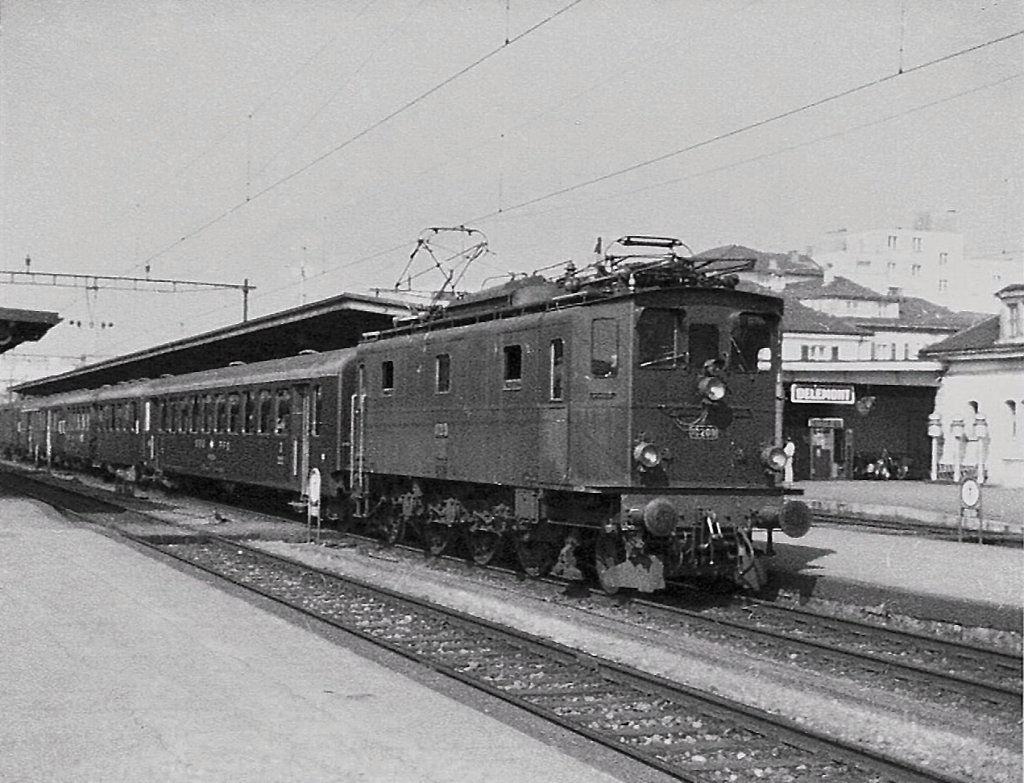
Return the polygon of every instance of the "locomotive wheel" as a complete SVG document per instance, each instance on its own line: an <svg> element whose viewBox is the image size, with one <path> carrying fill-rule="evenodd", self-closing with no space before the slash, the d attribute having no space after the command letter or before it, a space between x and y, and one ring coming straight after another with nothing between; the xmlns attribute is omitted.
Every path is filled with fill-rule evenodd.
<svg viewBox="0 0 1024 783"><path fill-rule="evenodd" d="M488 565L501 550L503 541L501 535L493 531L485 530L469 531L467 538L470 556L475 563L482 566Z"/></svg>
<svg viewBox="0 0 1024 783"><path fill-rule="evenodd" d="M619 592L620 586L614 574L614 568L621 560L619 542L617 537L606 533L599 533L594 544L594 565L596 577L603 591L610 596Z"/></svg>
<svg viewBox="0 0 1024 783"><path fill-rule="evenodd" d="M434 523L427 523L425 527L423 535L427 550L431 556L439 556L445 552L455 536L455 529L453 526Z"/></svg>
<svg viewBox="0 0 1024 783"><path fill-rule="evenodd" d="M558 559L559 549L557 542L540 538L533 535L520 533L515 536L516 550L519 562L525 573L532 577L542 577L548 574Z"/></svg>
<svg viewBox="0 0 1024 783"><path fill-rule="evenodd" d="M390 546L395 544L404 537L405 529L405 519L394 513L390 513L382 518L379 522L379 528L381 537L385 544Z"/></svg>

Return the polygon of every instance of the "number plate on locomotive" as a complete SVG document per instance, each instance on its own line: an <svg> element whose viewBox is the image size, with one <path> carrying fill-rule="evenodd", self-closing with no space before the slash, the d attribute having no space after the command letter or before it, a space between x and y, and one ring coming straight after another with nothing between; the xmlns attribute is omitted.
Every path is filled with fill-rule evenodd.
<svg viewBox="0 0 1024 783"><path fill-rule="evenodd" d="M691 425L688 429L689 438L695 440L717 440L719 437L719 431L718 427L711 425Z"/></svg>

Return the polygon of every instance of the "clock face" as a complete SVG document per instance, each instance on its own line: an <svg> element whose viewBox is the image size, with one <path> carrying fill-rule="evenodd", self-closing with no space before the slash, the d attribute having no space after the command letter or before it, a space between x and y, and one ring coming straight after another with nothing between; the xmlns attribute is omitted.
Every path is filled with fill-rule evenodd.
<svg viewBox="0 0 1024 783"><path fill-rule="evenodd" d="M962 482L960 490L962 504L968 507L973 507L977 505L980 498L980 489L977 481L973 479L968 479Z"/></svg>

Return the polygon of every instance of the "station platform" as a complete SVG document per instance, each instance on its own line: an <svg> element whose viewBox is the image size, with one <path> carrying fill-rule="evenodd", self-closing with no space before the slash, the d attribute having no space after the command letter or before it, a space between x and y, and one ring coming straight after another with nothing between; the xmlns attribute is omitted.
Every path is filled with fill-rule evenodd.
<svg viewBox="0 0 1024 783"><path fill-rule="evenodd" d="M1024 554L1020 548L925 538L914 533L914 522L957 527L959 502L958 486L901 481L835 481L798 483L811 507L847 516L889 519L903 523L899 531L881 532L846 527L840 519L833 523L815 524L804 538L791 539L779 534L775 539L775 554L770 563L773 588L797 592L803 597L840 601L876 607L879 612L903 614L967 626L980 626L1021 632L1024 619ZM984 487L982 499L987 528L1020 532L1024 503L1024 490Z"/></svg>
<svg viewBox="0 0 1024 783"><path fill-rule="evenodd" d="M584 761L586 743L574 755L367 658L316 633L89 528L73 526L49 508L28 500L0 495L0 703L0 779L9 783L124 781L401 781L428 783L468 780L502 783L555 779L568 783L608 783L620 779Z"/></svg>

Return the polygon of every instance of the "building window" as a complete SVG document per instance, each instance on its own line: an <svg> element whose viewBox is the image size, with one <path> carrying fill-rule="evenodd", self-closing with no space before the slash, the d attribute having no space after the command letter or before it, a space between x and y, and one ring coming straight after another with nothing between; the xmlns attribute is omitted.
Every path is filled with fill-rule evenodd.
<svg viewBox="0 0 1024 783"><path fill-rule="evenodd" d="M948 252L939 252L939 264L940 266L948 264Z"/></svg>
<svg viewBox="0 0 1024 783"><path fill-rule="evenodd" d="M938 282L938 291L943 292L947 291L948 287L948 280L944 279L940 279Z"/></svg>
<svg viewBox="0 0 1024 783"><path fill-rule="evenodd" d="M831 346L831 361L839 361L839 346Z"/></svg>
<svg viewBox="0 0 1024 783"><path fill-rule="evenodd" d="M891 261L887 263L887 275L891 277L895 275L897 269L897 265L895 261Z"/></svg>
<svg viewBox="0 0 1024 783"><path fill-rule="evenodd" d="M801 361L808 361L810 353L810 347L806 345L801 345Z"/></svg>
<svg viewBox="0 0 1024 783"><path fill-rule="evenodd" d="M922 264L913 264L911 268L911 272L912 276L916 277L920 275L922 268Z"/></svg>
<svg viewBox="0 0 1024 783"><path fill-rule="evenodd" d="M912 242L913 252L921 252L922 248L922 237L913 237Z"/></svg>
<svg viewBox="0 0 1024 783"><path fill-rule="evenodd" d="M1020 307L1018 303L1010 303L1008 306L1008 337L1016 337L1021 335L1021 326Z"/></svg>
<svg viewBox="0 0 1024 783"><path fill-rule="evenodd" d="M887 242L887 246L890 250L896 248L897 244L897 235L888 235Z"/></svg>
<svg viewBox="0 0 1024 783"><path fill-rule="evenodd" d="M564 397L564 342L561 338L550 341L550 381L549 398L553 401L561 401Z"/></svg>
<svg viewBox="0 0 1024 783"><path fill-rule="evenodd" d="M1019 430L1019 426L1017 414L1017 406L1014 400L1006 400L1005 403L1007 411L1007 430L1010 434L1011 439L1017 439Z"/></svg>
<svg viewBox="0 0 1024 783"><path fill-rule="evenodd" d="M435 388L437 393L448 393L451 389L451 358L449 354L440 354L435 357Z"/></svg>
<svg viewBox="0 0 1024 783"><path fill-rule="evenodd" d="M394 361L383 361L381 365L381 389L384 394L389 394L393 392L395 382Z"/></svg>
<svg viewBox="0 0 1024 783"><path fill-rule="evenodd" d="M522 359L522 345L512 345L503 347L503 379L505 388L521 388L523 372Z"/></svg>
<svg viewBox="0 0 1024 783"><path fill-rule="evenodd" d="M856 268L860 270L870 268L871 264L871 260L856 260Z"/></svg>

